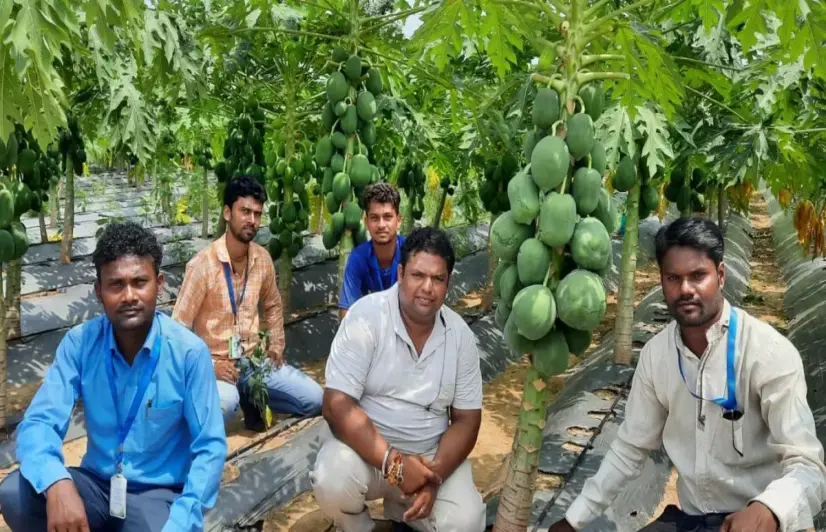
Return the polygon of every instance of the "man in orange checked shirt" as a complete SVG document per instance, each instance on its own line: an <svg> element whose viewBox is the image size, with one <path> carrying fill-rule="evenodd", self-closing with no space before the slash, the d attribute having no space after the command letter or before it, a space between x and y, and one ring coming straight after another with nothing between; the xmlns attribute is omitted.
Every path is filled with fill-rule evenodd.
<svg viewBox="0 0 826 532"><path fill-rule="evenodd" d="M185 276L173 313L173 318L191 329L206 342L212 354L222 412L225 422L233 418L239 406L243 409L246 428L262 430L264 423L249 397L247 364L235 365L252 352L258 341L260 303L262 328L270 332L269 343L270 369L264 380L268 390L268 405L272 411L302 416L320 413L323 393L319 384L296 368L284 363L285 342L282 304L276 281L275 269L270 254L253 240L259 228L266 197L265 189L253 178L242 176L228 182L225 193L223 212L226 228L225 234L199 253L187 264Z"/></svg>

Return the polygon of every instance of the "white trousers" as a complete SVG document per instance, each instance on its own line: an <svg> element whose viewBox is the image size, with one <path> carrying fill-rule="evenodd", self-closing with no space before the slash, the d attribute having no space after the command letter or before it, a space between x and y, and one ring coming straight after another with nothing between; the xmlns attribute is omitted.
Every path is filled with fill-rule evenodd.
<svg viewBox="0 0 826 532"><path fill-rule="evenodd" d="M364 502L383 498L385 518L402 523L404 513L414 499L402 500L402 492L396 487L390 485L382 476L380 471L366 463L358 454L345 444L331 436L321 447L311 477L315 496L324 515L334 521L336 527L345 532L368 532L374 530L374 524ZM419 532L482 532L485 528L485 507L473 481L471 465L466 459L449 478L443 480L429 518L406 523Z"/></svg>

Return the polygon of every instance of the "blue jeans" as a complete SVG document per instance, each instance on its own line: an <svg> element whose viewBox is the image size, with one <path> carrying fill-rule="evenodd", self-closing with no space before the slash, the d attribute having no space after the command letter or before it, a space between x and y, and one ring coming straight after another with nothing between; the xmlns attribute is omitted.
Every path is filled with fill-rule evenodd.
<svg viewBox="0 0 826 532"><path fill-rule="evenodd" d="M87 470L71 467L69 471L76 488L84 504L87 519L92 532L156 532L161 530L168 519L172 502L181 492L162 487L143 489L139 491L127 493L127 509L125 521L109 516L109 481L100 479L93 473ZM45 532L47 527L46 504L45 494L38 494L27 480L16 470L7 476L0 485L0 510L6 523L13 532Z"/></svg>
<svg viewBox="0 0 826 532"><path fill-rule="evenodd" d="M264 380L268 390L268 405L274 413L286 413L298 416L309 416L318 414L321 410L323 391L320 385L311 378L293 366L285 364L280 368L271 367ZM249 372L242 372L237 385L218 380L218 392L224 421L227 422L234 417L239 407L243 408L245 416L255 415L256 411L249 399Z"/></svg>

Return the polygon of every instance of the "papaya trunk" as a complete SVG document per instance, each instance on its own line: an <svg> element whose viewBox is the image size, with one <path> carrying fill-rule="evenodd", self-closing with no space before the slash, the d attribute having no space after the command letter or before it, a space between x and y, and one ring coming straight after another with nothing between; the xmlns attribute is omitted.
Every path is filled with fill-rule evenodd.
<svg viewBox="0 0 826 532"><path fill-rule="evenodd" d="M639 211L640 185L638 182L631 190L626 201L626 227L623 241L619 291L615 324L615 345L613 357L614 362L618 364L630 364L632 356L632 336L634 309L635 279L639 234Z"/></svg>
<svg viewBox="0 0 826 532"><path fill-rule="evenodd" d="M401 233L405 235L409 234L413 228L415 220L414 221L413 214L414 199L412 196L408 196L406 200L406 206L405 215L402 222L402 226Z"/></svg>
<svg viewBox="0 0 826 532"><path fill-rule="evenodd" d="M41 206L41 210L38 214L39 226L40 229L41 243L48 243L48 234L46 226L45 217L43 210L45 207Z"/></svg>
<svg viewBox="0 0 826 532"><path fill-rule="evenodd" d="M490 241L492 227L499 215L497 214L491 214L488 237L488 266L486 280L486 287L483 298L482 305L484 311L489 311L492 305L494 293L493 288L493 275L498 263L498 259L493 252Z"/></svg>
<svg viewBox="0 0 826 532"><path fill-rule="evenodd" d="M72 254L75 192L74 187L74 168L71 154L67 154L65 167L66 169L65 192L65 208L63 232L60 251L60 262L66 264L71 263Z"/></svg>
<svg viewBox="0 0 826 532"><path fill-rule="evenodd" d="M202 227L201 236L203 239L207 239L209 234L209 204L208 171L205 167L203 171L202 188L202 211L201 215L202 219Z"/></svg>
<svg viewBox="0 0 826 532"><path fill-rule="evenodd" d="M289 256L286 247L282 252L279 263L278 286L282 302L282 306L285 320L291 308L291 286L293 274L293 267L292 260Z"/></svg>
<svg viewBox="0 0 826 532"><path fill-rule="evenodd" d="M0 427L5 433L6 424L7 374L7 355L8 351L5 297L2 293L3 279L3 268L0 264Z"/></svg>
<svg viewBox="0 0 826 532"><path fill-rule="evenodd" d="M318 196L314 199L316 200L315 211L315 218L316 216L314 234L319 235L323 234L324 224L324 204L322 196Z"/></svg>
<svg viewBox="0 0 826 532"><path fill-rule="evenodd" d="M342 288L347 261L352 250L353 246L353 237L350 229L345 229L344 233L341 238L339 245L338 274L337 278L338 280L336 300L337 300Z"/></svg>
<svg viewBox="0 0 826 532"><path fill-rule="evenodd" d="M9 338L19 338L21 334L20 320L21 316L20 308L21 304L21 278L22 260L18 259L12 261L7 264L7 272L5 294L6 316L6 329Z"/></svg>
<svg viewBox="0 0 826 532"><path fill-rule="evenodd" d="M61 186L59 182L57 185L50 185L50 221L49 228L53 230L58 230L58 223L61 219L60 210L60 200Z"/></svg>
<svg viewBox="0 0 826 532"><path fill-rule="evenodd" d="M439 228L440 227L446 201L448 196L447 191L448 190L442 189L442 194L431 226L435 228Z"/></svg>
<svg viewBox="0 0 826 532"><path fill-rule="evenodd" d="M540 375L536 368L532 366L527 371L518 424L515 435L512 453L508 468L507 480L503 489L493 530L504 532L525 531L530 520L534 486L541 447L550 392L548 384Z"/></svg>
<svg viewBox="0 0 826 532"><path fill-rule="evenodd" d="M722 229L720 230L725 230L724 222L725 220L725 189L721 184L718 189L718 206L717 204L718 212L717 211L718 226Z"/></svg>

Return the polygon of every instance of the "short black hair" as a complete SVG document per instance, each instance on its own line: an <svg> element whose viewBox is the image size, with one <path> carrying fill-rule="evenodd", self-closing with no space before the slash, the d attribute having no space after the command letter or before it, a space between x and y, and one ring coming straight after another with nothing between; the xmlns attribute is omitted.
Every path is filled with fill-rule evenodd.
<svg viewBox="0 0 826 532"><path fill-rule="evenodd" d="M245 197L252 197L263 204L267 201L267 194L264 188L258 180L250 176L242 175L232 179L227 183L224 195L224 205L231 208L238 198Z"/></svg>
<svg viewBox="0 0 826 532"><path fill-rule="evenodd" d="M445 260L447 267L448 275L451 275L455 264L455 253L452 245L446 233L442 230L431 227L421 227L413 230L406 238L401 251L401 264L403 269L406 266L408 259L413 255L419 252L425 252L440 256Z"/></svg>
<svg viewBox="0 0 826 532"><path fill-rule="evenodd" d="M672 247L689 247L703 252L714 262L715 266L719 266L723 259L724 253L724 236L719 226L710 219L698 216L679 218L659 229L655 238L655 246L657 263L661 268L665 256Z"/></svg>
<svg viewBox="0 0 826 532"><path fill-rule="evenodd" d="M363 203L366 211L369 211L370 204L374 202L381 204L392 204L397 214L400 212L400 195L397 189L385 182L377 182L366 187L363 194Z"/></svg>
<svg viewBox="0 0 826 532"><path fill-rule="evenodd" d="M159 275L163 254L163 249L152 232L136 223L129 221L124 222L111 222L107 224L98 240L92 257L96 270L97 278L99 282L102 267L106 264L126 256L149 257L153 260L155 274Z"/></svg>

